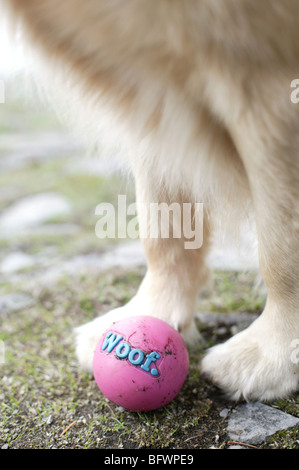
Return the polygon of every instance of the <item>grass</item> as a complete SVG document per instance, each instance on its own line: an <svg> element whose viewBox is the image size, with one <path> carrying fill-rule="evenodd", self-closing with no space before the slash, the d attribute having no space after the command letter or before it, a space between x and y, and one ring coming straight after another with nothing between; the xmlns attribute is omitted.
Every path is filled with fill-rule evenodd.
<svg viewBox="0 0 299 470"><path fill-rule="evenodd" d="M0 446L7 443L10 448L73 448L77 449L98 448L109 449L113 448L194 449L215 446L223 448L227 447L226 422L218 416L222 409L231 406L212 385L208 383L199 375L199 359L203 352L202 345L190 350L190 368L187 380L180 394L164 408L148 413L137 413L129 412L110 402L103 396L90 376L78 370L73 347L72 327L87 321L109 309L122 304L123 300L133 296L144 273L144 268L130 270L111 270L98 276L75 279L66 278L52 289L44 289L36 299L36 305L7 318L3 323L6 351L5 364L1 366L2 386L0 394L1 406ZM271 439L268 446L298 448L298 431L291 430ZM298 416L297 401L288 400L275 405ZM226 273L217 272L217 277L225 282ZM215 289L214 298L221 298L221 292ZM74 422L67 432L61 436L62 432ZM106 305L102 304L101 298L106 298Z"/></svg>
<svg viewBox="0 0 299 470"><path fill-rule="evenodd" d="M93 380L87 375L79 371L74 356L72 330L73 326L91 319L103 309L98 299L98 291L103 297L107 291L106 299L111 298L114 285L116 295L109 305L105 304L105 309L122 304L120 300L134 294L138 280L142 278L143 270L128 273L128 280L135 279L135 285L125 282L126 277L125 272L119 273L111 272L94 279L89 278L77 283L66 279L52 291L47 289L41 293L34 307L20 312L11 319L4 322L4 329L14 330L14 335L6 336L6 362L1 368L2 383L1 396L1 418L0 443L5 443L14 448L60 447L67 448L87 448L100 447L105 448L184 447L184 442L199 425L200 419L208 413L212 403L204 392L199 399L194 392L195 387L199 389L197 351L192 361L189 377L183 391L176 400L163 409L148 413L130 413L109 402L102 396ZM74 421L77 423L61 438L59 436L66 427ZM48 416L52 416L52 424L47 424ZM49 307L44 308L45 301Z"/></svg>
<svg viewBox="0 0 299 470"><path fill-rule="evenodd" d="M201 310L220 313L243 312L258 314L262 311L265 303L265 293L258 283L256 274L252 273L229 271L219 271L215 270L213 274L214 294L212 298L208 296L207 301L201 300Z"/></svg>

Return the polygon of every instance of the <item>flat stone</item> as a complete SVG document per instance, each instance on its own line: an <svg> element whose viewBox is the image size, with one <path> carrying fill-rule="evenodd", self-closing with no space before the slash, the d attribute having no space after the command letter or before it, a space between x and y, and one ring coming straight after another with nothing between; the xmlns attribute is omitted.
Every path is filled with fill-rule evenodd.
<svg viewBox="0 0 299 470"><path fill-rule="evenodd" d="M17 272L25 268L31 267L34 263L34 257L31 256L19 251L17 252L13 252L9 254L4 258L0 264L0 271L4 274L12 273Z"/></svg>
<svg viewBox="0 0 299 470"><path fill-rule="evenodd" d="M18 235L17 231L25 229L29 227L34 227L48 221L52 218L57 216L61 217L69 214L71 210L71 206L68 200L60 194L49 192L47 193L41 193L23 198L17 201L5 210L0 218L0 232L1 236L9 236Z"/></svg>
<svg viewBox="0 0 299 470"><path fill-rule="evenodd" d="M79 276L84 274L99 273L111 268L124 267L123 268L144 266L146 262L141 246L139 242L131 242L118 245L102 254L95 253L91 253L84 255L79 255L69 259L61 261L51 266L38 276L37 282L43 284L54 284L65 275L72 276Z"/></svg>
<svg viewBox="0 0 299 470"><path fill-rule="evenodd" d="M8 313L20 310L26 308L27 308L35 304L35 302L33 298L29 295L24 293L11 293L0 296L0 314L4 313Z"/></svg>
<svg viewBox="0 0 299 470"><path fill-rule="evenodd" d="M235 325L239 325L240 329L248 327L258 316L258 315L253 314L245 312L235 312L227 314L219 313L201 312L197 312L196 317L200 322L209 326L216 328L223 325L227 327L231 327Z"/></svg>
<svg viewBox="0 0 299 470"><path fill-rule="evenodd" d="M227 431L231 440L249 444L258 444L266 441L275 433L282 430L286 430L299 425L299 419L282 411L267 405L260 403L248 403L239 405L229 416Z"/></svg>

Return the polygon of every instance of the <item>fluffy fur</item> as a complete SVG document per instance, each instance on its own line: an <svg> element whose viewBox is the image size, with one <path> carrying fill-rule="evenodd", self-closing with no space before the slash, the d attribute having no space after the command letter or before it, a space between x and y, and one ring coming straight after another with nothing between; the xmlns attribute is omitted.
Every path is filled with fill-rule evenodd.
<svg viewBox="0 0 299 470"><path fill-rule="evenodd" d="M149 0L3 0L28 40L45 54L53 70L63 74L80 100L91 113L91 121L103 114L110 119L109 123L124 140L128 165L135 177L137 200L147 206L152 202L204 202L205 211L203 247L196 250L184 250L184 239L143 240L149 269L136 296L129 304L77 329L77 353L80 364L90 370L94 344L106 325L120 316L143 313L160 317L179 329L186 338L194 335L193 312L197 294L207 275L205 260L213 230L219 220L224 226L232 225L248 215L248 206L252 207L258 234L261 272L268 291L268 299L263 313L248 329L210 350L202 362L202 370L235 399L266 400L285 396L297 390L299 379L299 364L291 360L291 342L299 336L299 106L290 101L290 82L299 76L299 0ZM146 214L140 213L140 224L146 223Z"/></svg>

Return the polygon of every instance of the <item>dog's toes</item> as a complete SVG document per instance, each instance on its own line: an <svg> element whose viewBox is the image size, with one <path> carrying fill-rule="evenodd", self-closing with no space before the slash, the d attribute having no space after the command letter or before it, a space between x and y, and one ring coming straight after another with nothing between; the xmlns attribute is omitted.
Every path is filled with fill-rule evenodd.
<svg viewBox="0 0 299 470"><path fill-rule="evenodd" d="M281 338L274 338L274 334L261 334L261 330L256 328L256 324L251 326L224 343L211 348L202 361L201 372L226 393L232 400L259 401L266 401L288 397L291 393L295 392L299 384L299 372L298 365L292 363L289 352L288 343Z"/></svg>
<svg viewBox="0 0 299 470"><path fill-rule="evenodd" d="M111 324L116 321L125 316L124 307L120 307L94 319L90 322L74 329L75 341L75 350L79 366L86 372L92 373L93 369L93 357L96 346L102 335Z"/></svg>

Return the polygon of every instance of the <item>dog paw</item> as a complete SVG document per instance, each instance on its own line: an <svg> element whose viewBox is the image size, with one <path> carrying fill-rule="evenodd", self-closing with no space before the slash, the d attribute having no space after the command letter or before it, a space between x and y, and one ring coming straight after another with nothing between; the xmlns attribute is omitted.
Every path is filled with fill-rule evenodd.
<svg viewBox="0 0 299 470"><path fill-rule="evenodd" d="M282 331L274 331L263 323L263 319L258 318L250 327L234 336L225 343L212 347L202 361L201 368L202 373L227 394L232 400L259 401L268 401L287 397L298 389L299 381L299 364L292 360L291 336L285 337Z"/></svg>
<svg viewBox="0 0 299 470"><path fill-rule="evenodd" d="M121 319L131 316L136 315L136 313L126 305L126 306L115 309L103 315L96 318L91 321L74 329L75 339L75 350L78 362L81 369L89 373L92 373L93 367L93 356L98 342L103 333L115 322Z"/></svg>
<svg viewBox="0 0 299 470"><path fill-rule="evenodd" d="M96 318L88 323L78 327L74 330L75 340L75 351L80 368L87 372L92 373L94 352L98 342L103 333L115 322L128 317L140 315L145 315L154 316L164 321L180 332L187 344L190 345L197 343L202 339L194 322L192 322L184 327L176 321L177 315L174 315L172 309L161 308L160 310L151 307L149 303L144 301L141 297L135 296L129 303L125 305Z"/></svg>

